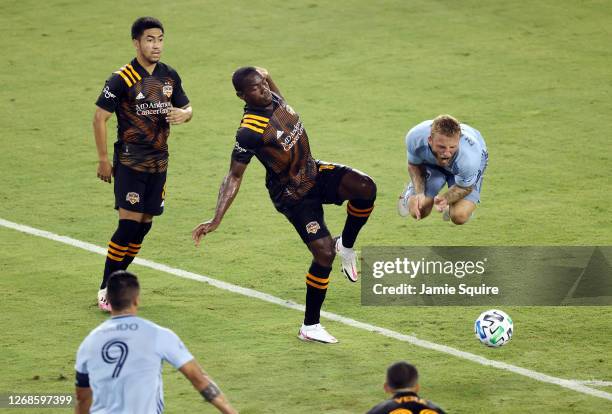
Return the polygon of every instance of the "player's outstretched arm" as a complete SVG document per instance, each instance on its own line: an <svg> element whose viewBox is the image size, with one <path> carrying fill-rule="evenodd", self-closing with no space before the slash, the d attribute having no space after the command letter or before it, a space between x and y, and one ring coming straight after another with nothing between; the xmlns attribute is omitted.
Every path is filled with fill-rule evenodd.
<svg viewBox="0 0 612 414"><path fill-rule="evenodd" d="M264 78L266 80L271 91L275 93L284 99L278 87L272 79L267 69L259 67L256 67L257 70Z"/></svg>
<svg viewBox="0 0 612 414"><path fill-rule="evenodd" d="M179 368L180 372L191 382L195 389L199 391L203 398L208 402L215 406L221 413L228 414L236 414L237 412L231 405L225 396L211 378L204 372L195 359L193 359Z"/></svg>
<svg viewBox="0 0 612 414"><path fill-rule="evenodd" d="M192 232L192 237L196 245L199 246L202 237L215 230L220 224L224 215L231 205L239 190L242 178L248 164L241 163L232 159L229 172L225 177L220 188L214 218L196 226Z"/></svg>
<svg viewBox="0 0 612 414"><path fill-rule="evenodd" d="M107 121L113 114L99 107L96 107L93 122L94 135L99 159L97 170L97 177L106 182L111 183L113 173L111 164L108 157L107 142Z"/></svg>

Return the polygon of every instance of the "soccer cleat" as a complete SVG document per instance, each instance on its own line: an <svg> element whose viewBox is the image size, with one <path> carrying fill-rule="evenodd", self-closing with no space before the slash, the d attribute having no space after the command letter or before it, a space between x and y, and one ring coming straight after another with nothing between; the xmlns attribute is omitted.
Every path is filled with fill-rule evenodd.
<svg viewBox="0 0 612 414"><path fill-rule="evenodd" d="M358 278L359 278L357 270L356 261L356 254L352 248L347 248L342 245L342 237L337 237L335 246L336 254L340 256L342 264L342 271L349 281L353 282L357 282Z"/></svg>
<svg viewBox="0 0 612 414"><path fill-rule="evenodd" d="M398 211L398 214L403 217L405 217L409 215L409 204L408 200L410 196L411 186L407 185L405 189L402 193L399 198L397 207Z"/></svg>
<svg viewBox="0 0 612 414"><path fill-rule="evenodd" d="M99 290L98 295L98 305L99 309L106 312L110 312L111 311L111 307L107 300L107 292L106 288Z"/></svg>
<svg viewBox="0 0 612 414"><path fill-rule="evenodd" d="M338 340L327 332L325 328L319 323L314 325L302 325L299 332L298 337L301 340L309 342L317 342L329 344L333 344L338 343Z"/></svg>
<svg viewBox="0 0 612 414"><path fill-rule="evenodd" d="M443 211L442 217L443 221L449 221L450 219L450 208L448 205Z"/></svg>

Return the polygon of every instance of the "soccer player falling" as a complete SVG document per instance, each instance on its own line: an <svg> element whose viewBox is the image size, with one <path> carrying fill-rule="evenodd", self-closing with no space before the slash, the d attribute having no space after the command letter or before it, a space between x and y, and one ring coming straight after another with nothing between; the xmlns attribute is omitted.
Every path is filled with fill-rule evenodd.
<svg viewBox="0 0 612 414"><path fill-rule="evenodd" d="M445 221L449 220L458 225L464 224L469 220L480 201L483 177L488 161L487 147L479 131L466 124L461 123L449 115L441 115L432 120L427 120L413 127L406 136L408 167L411 182L400 196L397 210L401 216L411 215L417 221L429 215L434 205L437 211L441 212ZM448 191L441 195L437 195L446 183Z"/></svg>
<svg viewBox="0 0 612 414"><path fill-rule="evenodd" d="M265 69L253 67L241 67L233 73L232 80L237 96L246 103L231 158L230 168L221 185L214 218L198 225L191 234L197 246L201 238L217 228L238 192L243 175L252 157L256 156L266 169L266 185L275 208L288 218L314 257L306 276L306 301L305 318L297 336L302 340L329 343L339 342L320 324L320 312L327 290L334 257L337 253L342 258L342 271L350 281L356 282L358 278L355 253L353 247L359 232L367 221L373 209L376 196L376 186L373 180L364 173L342 165L315 160L310 151L308 137L299 115L286 103L279 90ZM348 199L346 222L341 236L333 240L324 221L323 204L341 204Z"/></svg>

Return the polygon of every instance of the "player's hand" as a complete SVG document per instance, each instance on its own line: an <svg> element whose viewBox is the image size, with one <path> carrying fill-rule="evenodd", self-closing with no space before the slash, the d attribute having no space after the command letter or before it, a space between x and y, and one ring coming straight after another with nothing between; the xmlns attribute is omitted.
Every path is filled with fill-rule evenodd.
<svg viewBox="0 0 612 414"><path fill-rule="evenodd" d="M105 161L99 161L97 171L97 177L101 179L103 181L110 183L112 182L113 170L111 163L107 160Z"/></svg>
<svg viewBox="0 0 612 414"><path fill-rule="evenodd" d="M267 69L260 67L255 67L255 68L264 79L268 79L269 73Z"/></svg>
<svg viewBox="0 0 612 414"><path fill-rule="evenodd" d="M448 202L446 198L441 196L435 196L434 199L434 204L438 212L443 212L445 208L449 207L448 206Z"/></svg>
<svg viewBox="0 0 612 414"><path fill-rule="evenodd" d="M421 193L419 193L414 196L415 198L416 209L415 214L416 220L420 220L421 218L421 210L423 206L425 203L425 194Z"/></svg>
<svg viewBox="0 0 612 414"><path fill-rule="evenodd" d="M213 219L202 223L195 227L192 232L192 238L195 243L196 247L199 247L201 239L209 233L217 229L220 223Z"/></svg>
<svg viewBox="0 0 612 414"><path fill-rule="evenodd" d="M166 121L172 125L175 125L185 123L190 117L190 110L180 108L172 107L167 114Z"/></svg>

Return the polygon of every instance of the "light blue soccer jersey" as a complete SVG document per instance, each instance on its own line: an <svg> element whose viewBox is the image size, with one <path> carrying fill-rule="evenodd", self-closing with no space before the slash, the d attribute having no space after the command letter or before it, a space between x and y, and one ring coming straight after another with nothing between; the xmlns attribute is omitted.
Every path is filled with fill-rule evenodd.
<svg viewBox="0 0 612 414"><path fill-rule="evenodd" d="M470 187L476 184L485 167L488 156L486 145L482 136L479 131L466 124L460 124L461 130L461 135L459 143L459 148L450 164L446 167L439 166L435 157L431 150L428 141L430 134L433 120L427 120L417 125L410 130L405 138L407 150L408 163L419 165L424 164L435 168L444 170L448 173L454 175L454 182L461 187Z"/></svg>
<svg viewBox="0 0 612 414"><path fill-rule="evenodd" d="M114 317L106 321L92 331L84 340L78 350L75 368L78 373L88 374L90 386L93 392L93 402L90 413L95 414L141 414L161 413L164 409L162 375L162 362L166 361L177 369L194 358L176 334L170 330L159 326L154 323L132 315Z"/></svg>

